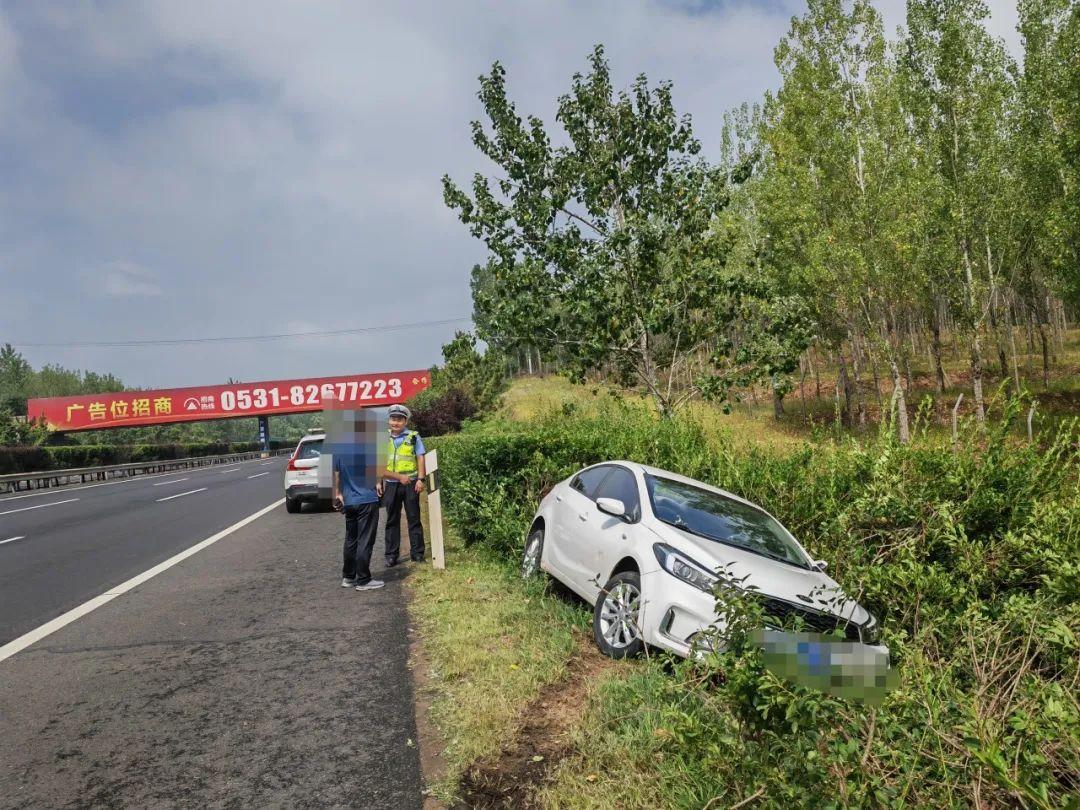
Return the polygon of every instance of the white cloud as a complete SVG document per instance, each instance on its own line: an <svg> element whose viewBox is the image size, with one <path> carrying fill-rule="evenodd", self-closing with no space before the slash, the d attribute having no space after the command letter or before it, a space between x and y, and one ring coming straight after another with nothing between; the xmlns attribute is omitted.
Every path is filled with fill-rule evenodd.
<svg viewBox="0 0 1080 810"><path fill-rule="evenodd" d="M678 109L691 113L707 154L717 154L723 112L777 84L771 51L802 3L735 0L691 13L670 3L635 0L446 3L312 2L119 1L99 4L11 4L0 8L0 271L11 277L26 305L4 314L10 338L30 341L278 333L292 320L341 329L469 315L469 270L484 252L443 205L440 178L445 172L463 182L485 165L471 143L467 122L481 115L475 78L498 59L507 66L509 90L522 113L539 113L553 129L555 102L598 41L605 44L620 85L644 71L652 81L673 79ZM223 344L211 355L196 347L29 353L30 361L76 363L115 372L131 384L170 385L381 370L384 366L423 367L437 361L453 326L404 333L262 344ZM100 267L96 283L108 295L79 297L72 267ZM884 0L890 27L902 21L902 2Z"/></svg>

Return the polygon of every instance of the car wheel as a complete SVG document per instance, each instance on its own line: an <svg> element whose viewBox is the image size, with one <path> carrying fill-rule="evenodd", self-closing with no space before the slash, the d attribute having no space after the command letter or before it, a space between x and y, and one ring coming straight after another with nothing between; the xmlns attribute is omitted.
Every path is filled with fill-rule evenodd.
<svg viewBox="0 0 1080 810"><path fill-rule="evenodd" d="M544 541L544 530L538 528L529 535L526 542L521 565L521 575L523 579L531 579L539 573Z"/></svg>
<svg viewBox="0 0 1080 810"><path fill-rule="evenodd" d="M640 619L642 602L640 578L638 572L628 571L617 574L605 585L595 605L593 625L594 637L599 648L605 655L616 659L638 656L644 649Z"/></svg>
<svg viewBox="0 0 1080 810"><path fill-rule="evenodd" d="M295 498L286 497L285 502L286 512L293 514L300 512L302 504L299 499Z"/></svg>

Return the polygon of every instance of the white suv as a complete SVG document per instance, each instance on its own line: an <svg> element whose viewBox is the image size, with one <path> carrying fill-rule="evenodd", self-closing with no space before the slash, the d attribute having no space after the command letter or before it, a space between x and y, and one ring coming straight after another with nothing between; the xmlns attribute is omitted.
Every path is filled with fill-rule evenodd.
<svg viewBox="0 0 1080 810"><path fill-rule="evenodd" d="M329 493L320 494L320 481L319 470L325 434L321 429L311 431L301 439L286 466L284 475L285 505L288 513L298 513L304 502L315 503L329 499Z"/></svg>

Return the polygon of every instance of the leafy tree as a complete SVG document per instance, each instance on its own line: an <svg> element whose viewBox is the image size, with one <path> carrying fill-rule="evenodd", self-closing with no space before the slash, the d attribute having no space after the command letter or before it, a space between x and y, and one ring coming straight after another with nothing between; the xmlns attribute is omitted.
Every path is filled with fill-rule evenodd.
<svg viewBox="0 0 1080 810"><path fill-rule="evenodd" d="M944 235L941 273L959 281L955 303L960 322L970 341L970 365L977 420L984 420L982 332L991 306L997 266L999 276L1001 251L995 249L1002 178L1002 155L1011 87L1008 76L1009 60L1001 42L990 37L983 23L989 14L982 0L908 0L908 33L904 45L905 77L911 89L908 105L921 124L918 132L927 156L937 172L939 196L932 201L939 221L936 228Z"/></svg>
<svg viewBox="0 0 1080 810"><path fill-rule="evenodd" d="M574 378L601 367L611 368L621 382L641 384L664 416L701 390L722 397L730 384L754 370L736 367L724 330L734 322L746 289L743 280L725 272L725 248L714 227L729 198L722 173L701 159L689 117L676 114L670 82L651 87L641 74L627 91L615 91L602 47L597 46L590 59L590 73L573 75L571 91L559 99L557 118L565 130L565 145L555 147L543 121L532 115L523 120L507 97L504 68L498 63L480 81L480 96L489 120L489 127L473 122L473 143L500 171L491 178L476 174L469 194L445 176L444 200L489 250L488 262L474 277L474 300L481 337L500 346L537 346L549 357L557 350ZM708 369L679 390L679 375L699 356L709 356Z"/></svg>
<svg viewBox="0 0 1080 810"><path fill-rule="evenodd" d="M6 407L9 413L18 414L25 414L27 396L33 374L32 368L27 360L9 344L5 344L0 350L0 407Z"/></svg>

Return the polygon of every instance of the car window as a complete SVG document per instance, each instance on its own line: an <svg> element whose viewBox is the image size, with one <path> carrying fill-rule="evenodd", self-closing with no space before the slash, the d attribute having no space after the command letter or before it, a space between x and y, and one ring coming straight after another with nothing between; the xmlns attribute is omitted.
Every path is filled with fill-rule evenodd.
<svg viewBox="0 0 1080 810"><path fill-rule="evenodd" d="M637 482L633 474L627 469L623 467L614 467L610 475L604 479L596 491L596 498L604 497L620 500L624 505L628 519L635 521L640 518L640 503Z"/></svg>
<svg viewBox="0 0 1080 810"><path fill-rule="evenodd" d="M570 486L580 492L587 497L591 499L595 499L595 492L597 487L613 468L607 464L602 466L594 467L579 473L571 482Z"/></svg>
<svg viewBox="0 0 1080 810"><path fill-rule="evenodd" d="M762 510L717 493L682 482L646 474L646 486L655 516L661 521L698 536L807 569L811 567L810 562L796 544L793 537L777 521Z"/></svg>
<svg viewBox="0 0 1080 810"><path fill-rule="evenodd" d="M311 459L316 459L320 457L322 453L323 439L318 439L304 442L299 445L297 450L296 457L297 460Z"/></svg>

